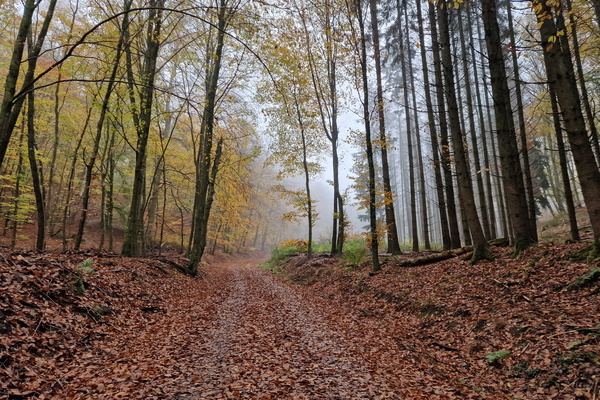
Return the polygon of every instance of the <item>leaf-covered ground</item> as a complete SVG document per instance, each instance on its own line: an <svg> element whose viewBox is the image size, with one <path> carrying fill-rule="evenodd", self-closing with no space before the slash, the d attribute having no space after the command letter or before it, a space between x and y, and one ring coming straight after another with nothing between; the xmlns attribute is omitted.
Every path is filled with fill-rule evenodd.
<svg viewBox="0 0 600 400"><path fill-rule="evenodd" d="M290 259L283 271L293 281L256 268L257 260L226 260L204 267L201 279L188 278L172 266L181 260L134 260L98 253L74 254L0 252L0 399L502 399L598 399L600 302L598 281L570 289L568 284L587 274L592 266L561 260L577 246L537 246L514 261L504 249L496 249L498 260L473 266L457 259L415 268L394 267L392 259L380 274L320 256L309 262L302 256Z"/></svg>
<svg viewBox="0 0 600 400"><path fill-rule="evenodd" d="M354 321L353 328L374 336L373 345L385 344L376 354L381 369L393 365L426 374L433 387L445 383L432 398L467 398L498 399L600 399L600 286L598 282L597 262L590 264L571 262L568 257L581 249L583 245L538 245L528 250L515 260L508 248L494 248L496 260L473 265L458 258L419 267L405 268L395 266L411 255L389 259L382 272L370 273L368 266L354 267L319 257L307 263L303 256L290 260L284 268L284 273L332 302L345 304L349 313L363 318ZM592 275L596 278L588 282L579 282L580 278ZM399 352L396 357L388 357L390 351Z"/></svg>

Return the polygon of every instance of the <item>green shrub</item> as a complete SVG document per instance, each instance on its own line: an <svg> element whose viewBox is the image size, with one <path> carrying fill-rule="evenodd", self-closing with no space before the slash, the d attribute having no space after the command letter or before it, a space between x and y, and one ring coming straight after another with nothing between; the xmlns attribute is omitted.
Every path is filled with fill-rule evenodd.
<svg viewBox="0 0 600 400"><path fill-rule="evenodd" d="M272 249L271 254L271 258L267 261L258 267L271 271L277 271L281 263L290 256L301 251L296 247L289 247L282 244Z"/></svg>
<svg viewBox="0 0 600 400"><path fill-rule="evenodd" d="M345 243L342 258L350 262L354 265L360 264L363 260L365 256L366 252L366 240L362 239L352 239Z"/></svg>

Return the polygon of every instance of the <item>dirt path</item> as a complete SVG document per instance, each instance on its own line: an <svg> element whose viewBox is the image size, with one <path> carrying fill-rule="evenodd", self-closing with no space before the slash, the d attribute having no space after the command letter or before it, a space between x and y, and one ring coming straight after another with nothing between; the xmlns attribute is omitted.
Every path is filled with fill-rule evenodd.
<svg viewBox="0 0 600 400"><path fill-rule="evenodd" d="M385 322L353 316L343 305L335 304L254 266L229 264L210 268L204 279L191 281L178 289L167 285L156 288L165 303L152 315L147 324L137 327L135 336L121 335L117 325L105 348L91 348L88 356L71 366L57 386L61 388L55 398L118 399L418 399L443 399L447 396L436 396L436 387L403 355L394 332L386 332Z"/></svg>

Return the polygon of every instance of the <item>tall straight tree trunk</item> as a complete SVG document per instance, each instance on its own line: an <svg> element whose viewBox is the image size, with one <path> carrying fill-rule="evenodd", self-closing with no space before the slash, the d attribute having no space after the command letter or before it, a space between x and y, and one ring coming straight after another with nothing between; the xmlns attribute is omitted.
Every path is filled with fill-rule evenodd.
<svg viewBox="0 0 600 400"><path fill-rule="evenodd" d="M162 9L165 0L151 0L146 39L146 47L144 54L141 77L140 102L140 108L138 121L136 125L137 141L135 151L135 170L134 174L132 196L123 245L122 254L131 257L143 256L145 249L144 226L144 204L146 189L147 149L150 131L155 80L157 69L157 62L160 45L160 37L162 25ZM131 65L128 61L128 69L131 70Z"/></svg>
<svg viewBox="0 0 600 400"><path fill-rule="evenodd" d="M405 120L406 124L408 167L409 173L409 214L412 238L412 252L419 252L419 241L417 211L416 188L417 181L415 175L414 154L412 118L410 111L410 105L408 83L408 74L406 62L405 42L402 28L398 22L398 39L400 50L400 56L402 79L403 86L404 108ZM396 3L398 21L400 20L402 13L402 8L399 0Z"/></svg>
<svg viewBox="0 0 600 400"><path fill-rule="evenodd" d="M464 207L474 249L472 262L476 262L483 258L489 258L488 251L488 246L477 212L468 162L465 152L464 141L464 135L460 127L460 120L458 106L455 93L455 85L453 71L448 18L447 0L441 2L443 7L438 10L438 17L443 72L445 83L445 91L450 119L450 126L452 134L452 141L456 166L456 171L460 200Z"/></svg>
<svg viewBox="0 0 600 400"><path fill-rule="evenodd" d="M588 93L581 57L579 41L577 30L577 21L572 11L572 0L566 0L567 9L569 13L571 31L571 35L573 43L573 51L579 84L581 91L581 100L585 111L585 115L587 120L591 135L590 139L596 156L597 165L600 166L600 146L598 133L592 108L590 102L590 97Z"/></svg>
<svg viewBox="0 0 600 400"><path fill-rule="evenodd" d="M450 230L449 229L444 188L441 172L441 167L439 151L439 146L434 113L433 102L431 96L431 90L428 67L425 38L423 24L419 22L419 44L423 74L423 78L425 85L425 97L427 110L429 131L430 131L430 138L432 145L432 154L437 196L437 201L440 218L440 225L443 248L447 250L451 248ZM417 10L417 20L423 22L421 0L416 0Z"/></svg>
<svg viewBox="0 0 600 400"><path fill-rule="evenodd" d="M484 159L484 167L481 171L485 178L485 187L487 211L489 219L489 236L485 235L489 240L497 237L495 208L493 199L492 178L491 168L489 156L488 141L488 131L485 125L485 118L483 110L483 105L481 95L478 67L475 48L474 31L472 23L471 12L472 8L468 8L467 17L467 25L469 32L471 56L473 63L473 74L475 85L476 100L479 124L479 129L480 133Z"/></svg>
<svg viewBox="0 0 600 400"><path fill-rule="evenodd" d="M15 182L13 206L11 212L12 216L11 233L11 249L16 248L17 235L19 227L20 218L19 213L21 205L21 185L22 181L23 157L23 152L22 148L25 135L25 124L23 124L21 134L19 138L18 155L17 167L15 173Z"/></svg>
<svg viewBox="0 0 600 400"><path fill-rule="evenodd" d="M36 205L37 225L36 250L43 251L45 247L45 224L46 220L45 203L41 173L41 167L38 163L36 147L35 116L35 91L28 93L27 122L27 138L28 156L30 167Z"/></svg>
<svg viewBox="0 0 600 400"><path fill-rule="evenodd" d="M440 154L445 186L449 227L450 231L451 248L459 248L461 245L458 219L453 180L452 175L450 147L448 137L448 128L444 92L444 84L441 64L440 46L437 29L436 8L435 4L429 3L429 17L432 39L433 61L436 86L437 105L439 112L440 138L441 152Z"/></svg>
<svg viewBox="0 0 600 400"><path fill-rule="evenodd" d="M378 271L382 268L379 262L378 245L378 240L376 206L376 196L375 173L373 149L371 134L370 118L369 111L369 101L368 78L366 39L365 29L361 4L361 0L355 0L354 4L359 26L360 56L363 101L363 120L365 127L365 140L369 179L368 184L368 202L370 226L370 244L372 256L372 267L374 271Z"/></svg>
<svg viewBox="0 0 600 400"><path fill-rule="evenodd" d="M549 92L552 110L553 120L559 158L560 169L563 185L565 204L570 224L571 240L580 241L579 228L578 230L575 208L568 170L566 152L560 118L560 112L554 89L549 86Z"/></svg>
<svg viewBox="0 0 600 400"><path fill-rule="evenodd" d="M535 225L530 219L527 201L527 197L523 195L525 188L513 120L513 111L511 105L511 100L504 60L504 56L498 24L496 0L481 0L483 19L494 103L494 108L496 120L496 127L505 193L507 198L509 215L513 231L511 236L517 253L526 248L537 239L532 229Z"/></svg>
<svg viewBox="0 0 600 400"><path fill-rule="evenodd" d="M518 63L512 13L512 6L510 1L506 1L507 6L508 26L510 38L512 44L511 55L514 78L516 103L519 126L519 132L520 144L522 155L522 172L524 180L530 224L529 233L534 241L538 241L536 217L536 208L532 176L528 148L528 144L522 96L520 72L520 68Z"/></svg>
<svg viewBox="0 0 600 400"><path fill-rule="evenodd" d="M600 174L591 145L589 141L577 86L567 35L559 36L558 31L566 30L564 19L562 12L562 1L558 1L558 9L554 9L544 1L534 0L533 5L539 9L536 13L540 27L541 39L549 85L555 90L565 125L582 192L589 216L594 236L596 247L600 247L600 184ZM553 42L549 39L559 37Z"/></svg>
<svg viewBox="0 0 600 400"><path fill-rule="evenodd" d="M462 16L463 12L469 13L469 9L464 8L458 10L458 23L460 50L465 86L465 92L471 143L471 149L473 156L473 160L475 171L475 178L477 185L479 205L484 233L487 238L491 238L491 233L488 212L488 208L486 202L480 157L478 142L478 137L485 132L476 132L475 117L475 112L473 104L473 98L471 76L468 59L468 54L466 50L463 19ZM474 58L470 63L475 64Z"/></svg>
<svg viewBox="0 0 600 400"><path fill-rule="evenodd" d="M313 203L311 195L310 182L310 178L308 162L306 134L299 103L296 100L296 113L301 132L302 152L302 164L303 168L306 194L307 208L308 236L307 257L312 259L313 231L313 227L314 223L313 218Z"/></svg>
<svg viewBox="0 0 600 400"><path fill-rule="evenodd" d="M497 150L496 137L493 133L495 126L493 120L489 96L487 95L490 91L488 81L485 77L485 71L483 74L483 89L486 114L486 118L488 122L490 133L491 163L490 168L494 175L494 183L497 195L496 196L500 214L500 223L502 227L503 234L508 238L510 230L508 224L504 192L501 182L502 178L502 173L498 165L498 161L499 159ZM478 37L482 37L479 20L481 19L477 18Z"/></svg>
<svg viewBox="0 0 600 400"><path fill-rule="evenodd" d="M377 106L379 122L379 137L381 149L381 163L384 194L384 201L386 225L387 237L387 252L394 254L401 254L396 225L396 219L394 207L394 198L391 186L388 157L388 143L385 126L385 121L383 89L379 35L379 28L377 8L378 0L370 0L371 27L373 36L374 56L377 84Z"/></svg>
<svg viewBox="0 0 600 400"><path fill-rule="evenodd" d="M410 78L412 107L413 115L415 124L416 154L419 179L419 195L421 206L421 215L423 238L424 246L426 250L431 250L429 226L429 217L425 184L425 178L421 145L418 112L416 97L415 80L413 72L413 67L412 58L410 52L407 52L406 55L408 59L408 74ZM404 10L405 24L406 29L409 25L408 12L405 6ZM406 35L406 40L407 48L411 49L410 37L407 30Z"/></svg>
<svg viewBox="0 0 600 400"><path fill-rule="evenodd" d="M331 145L332 157L334 199L333 200L333 215L331 249L331 254L334 255L342 253L345 238L344 225L345 220L343 198L341 194L339 174L339 163L338 144L339 138L338 115L337 61L337 43L334 37L335 29L335 17L330 4L327 0L324 5L325 21L323 32L326 43L326 51L325 62L327 66L327 90L323 89L318 76L307 24L303 10L301 14L312 81L316 99L319 107L319 111L324 132Z"/></svg>
<svg viewBox="0 0 600 400"><path fill-rule="evenodd" d="M190 264L190 272L195 276L198 272L198 267L205 250L208 221L214 197L214 187L221 156L223 143L222 138L218 142L214 158L212 154L215 113L217 101L217 91L220 74L224 44L225 32L228 22L228 0L220 0L217 12L218 16L216 42L212 64L207 66L207 88L200 135L200 148L198 154L197 164L196 191L194 205L194 221L192 233L192 244L189 252Z"/></svg>

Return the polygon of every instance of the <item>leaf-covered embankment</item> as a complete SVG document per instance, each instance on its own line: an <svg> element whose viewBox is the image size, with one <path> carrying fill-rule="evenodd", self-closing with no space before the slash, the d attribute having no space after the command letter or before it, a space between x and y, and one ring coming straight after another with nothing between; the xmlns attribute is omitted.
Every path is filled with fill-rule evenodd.
<svg viewBox="0 0 600 400"><path fill-rule="evenodd" d="M473 265L458 258L416 267L397 267L408 255L389 259L382 272L372 273L368 264L356 267L331 258L319 257L309 261L303 256L292 257L282 268L285 275L327 299L345 304L353 314L363 318L356 319L356 328L375 341L382 335L394 338L401 354L398 360L399 368L407 362L416 363L419 368L465 392L491 399L598 399L600 372L599 346L600 340L600 286L594 272L597 266L570 261L568 257L580 249L582 245L538 245L526 251L517 259L512 258L509 249L494 247L496 260Z"/></svg>

